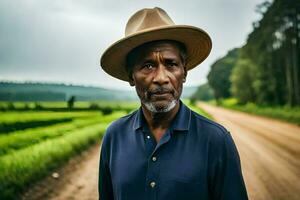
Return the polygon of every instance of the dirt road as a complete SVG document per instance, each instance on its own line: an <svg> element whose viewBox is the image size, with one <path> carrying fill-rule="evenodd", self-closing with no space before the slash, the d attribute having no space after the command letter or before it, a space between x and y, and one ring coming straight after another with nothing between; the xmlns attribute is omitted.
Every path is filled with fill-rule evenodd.
<svg viewBox="0 0 300 200"><path fill-rule="evenodd" d="M71 159L70 162L47 178L38 183L32 188L23 195L23 200L98 200L98 193L97 189L98 185L98 175L99 157L100 145L96 144L88 150L84 152L80 155L76 157Z"/></svg>
<svg viewBox="0 0 300 200"><path fill-rule="evenodd" d="M240 154L243 173L250 199L255 200L300 200L300 127L279 121L251 115L208 105L200 102L199 106L212 115L214 119L227 128L231 133L234 139Z"/></svg>
<svg viewBox="0 0 300 200"><path fill-rule="evenodd" d="M216 120L227 128L231 133L235 141L239 151L241 159L243 172L250 199L253 200L300 200L300 127L275 120L268 119L238 112L215 107L201 103L200 106L213 115ZM37 200L95 200L98 198L97 187L98 171L99 149L99 145L96 145L82 155L71 160L70 163L58 171L59 177L55 179L51 176L39 183L27 193L24 199Z"/></svg>

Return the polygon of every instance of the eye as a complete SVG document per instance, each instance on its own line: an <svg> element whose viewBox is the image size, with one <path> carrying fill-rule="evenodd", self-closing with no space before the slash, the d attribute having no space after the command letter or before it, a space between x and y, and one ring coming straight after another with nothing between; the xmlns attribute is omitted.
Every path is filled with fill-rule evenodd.
<svg viewBox="0 0 300 200"><path fill-rule="evenodd" d="M174 61L170 61L172 62L168 62L167 65L167 66L172 67L177 67L179 65Z"/></svg>
<svg viewBox="0 0 300 200"><path fill-rule="evenodd" d="M152 63L146 63L141 67L147 69L152 69L154 67Z"/></svg>

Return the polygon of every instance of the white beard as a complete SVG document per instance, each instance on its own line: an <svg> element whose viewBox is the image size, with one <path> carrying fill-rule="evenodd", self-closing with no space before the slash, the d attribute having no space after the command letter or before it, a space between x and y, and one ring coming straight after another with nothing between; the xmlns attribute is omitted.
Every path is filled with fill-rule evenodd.
<svg viewBox="0 0 300 200"><path fill-rule="evenodd" d="M177 100L173 99L175 100L173 100L166 106L162 108L159 108L159 109L155 107L155 105L151 102L144 102L145 107L151 112L154 113L164 113L168 112L173 109L176 105Z"/></svg>

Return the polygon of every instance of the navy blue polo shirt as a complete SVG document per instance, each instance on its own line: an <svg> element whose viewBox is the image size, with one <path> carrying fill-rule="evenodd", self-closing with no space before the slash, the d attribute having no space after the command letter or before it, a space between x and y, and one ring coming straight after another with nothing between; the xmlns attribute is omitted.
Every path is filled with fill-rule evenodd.
<svg viewBox="0 0 300 200"><path fill-rule="evenodd" d="M136 111L115 121L109 126L103 139L100 158L99 179L99 198L102 200L211 200L243 200L248 199L246 190L241 171L239 155L232 138L228 131L220 125L194 112L180 101L180 108L169 128L157 144L152 135L145 120L142 109Z"/></svg>

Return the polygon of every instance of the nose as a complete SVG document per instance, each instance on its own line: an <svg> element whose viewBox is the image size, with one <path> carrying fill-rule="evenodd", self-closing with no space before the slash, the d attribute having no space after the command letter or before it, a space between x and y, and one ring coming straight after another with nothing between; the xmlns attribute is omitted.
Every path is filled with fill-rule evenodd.
<svg viewBox="0 0 300 200"><path fill-rule="evenodd" d="M169 83L169 79L167 71L163 65L161 63L157 68L156 72L154 76L153 82L160 85L168 84Z"/></svg>

